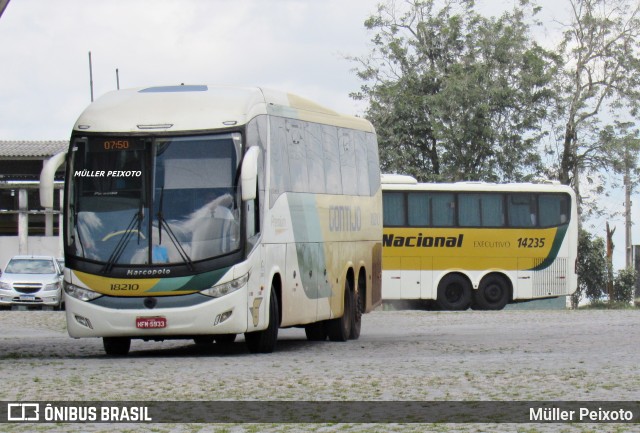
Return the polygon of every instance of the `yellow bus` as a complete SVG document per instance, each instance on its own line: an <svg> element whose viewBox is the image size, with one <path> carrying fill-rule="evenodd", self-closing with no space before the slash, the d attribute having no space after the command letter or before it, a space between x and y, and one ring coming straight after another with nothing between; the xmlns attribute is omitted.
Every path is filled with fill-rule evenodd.
<svg viewBox="0 0 640 433"><path fill-rule="evenodd" d="M107 355L127 355L132 339L159 341L178 338L193 339L197 344L230 343L243 333L249 352L270 352L275 349L279 327L304 327L310 340L342 341L359 338L362 314L370 311L381 302L382 199L376 136L372 125L363 119L339 114L296 95L264 89L184 85L120 90L105 94L82 112L73 129L67 160L64 211L65 290L67 327L71 337L102 337Z"/></svg>
<svg viewBox="0 0 640 433"><path fill-rule="evenodd" d="M570 187L550 182L497 184L478 182L445 183L439 184L419 183L412 177L400 175L383 175L383 300L435 300L442 310L463 310L469 307L482 310L500 310L510 303L569 295L577 290L577 263L578 219L574 192Z"/></svg>

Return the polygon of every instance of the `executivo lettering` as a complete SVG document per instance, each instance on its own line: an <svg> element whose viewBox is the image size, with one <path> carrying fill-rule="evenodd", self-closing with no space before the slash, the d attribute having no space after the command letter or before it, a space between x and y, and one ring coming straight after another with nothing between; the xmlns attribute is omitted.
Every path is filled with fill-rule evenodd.
<svg viewBox="0 0 640 433"><path fill-rule="evenodd" d="M460 233L458 236L440 237L423 236L420 232L417 236L397 236L393 234L383 234L383 247L420 247L429 248L431 247L458 248L462 247L464 235Z"/></svg>

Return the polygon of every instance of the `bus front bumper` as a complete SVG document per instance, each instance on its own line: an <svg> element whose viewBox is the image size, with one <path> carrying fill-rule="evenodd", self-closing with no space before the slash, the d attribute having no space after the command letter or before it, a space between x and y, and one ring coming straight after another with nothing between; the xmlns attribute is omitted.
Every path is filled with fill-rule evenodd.
<svg viewBox="0 0 640 433"><path fill-rule="evenodd" d="M180 338L189 338L200 335L227 334L238 334L246 331L248 316L246 286L236 292L195 305L172 308L150 308L128 309L107 308L91 302L82 301L70 296L66 297L66 312L68 334L73 338L94 337L127 337L145 339Z"/></svg>

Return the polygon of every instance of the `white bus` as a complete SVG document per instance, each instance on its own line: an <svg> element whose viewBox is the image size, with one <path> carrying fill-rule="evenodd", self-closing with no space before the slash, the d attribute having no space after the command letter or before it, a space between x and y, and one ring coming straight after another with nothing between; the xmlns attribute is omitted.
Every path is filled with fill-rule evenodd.
<svg viewBox="0 0 640 433"><path fill-rule="evenodd" d="M383 175L383 300L435 300L442 310L463 310L469 307L482 310L501 310L509 303L569 295L577 289L577 263L578 219L574 192L570 187L554 183L521 183L499 184L471 182L432 184L418 183L413 177L398 175Z"/></svg>
<svg viewBox="0 0 640 433"><path fill-rule="evenodd" d="M342 341L359 338L362 313L368 312L381 302L382 201L376 135L369 121L339 114L295 95L262 89L183 85L112 91L91 104L80 116L73 129L67 160L64 210L65 290L68 333L73 337L102 337L107 355L127 355L132 339L155 340L186 338L201 344L233 342L243 332L249 352L271 352L276 344L279 327L305 326L308 339Z"/></svg>

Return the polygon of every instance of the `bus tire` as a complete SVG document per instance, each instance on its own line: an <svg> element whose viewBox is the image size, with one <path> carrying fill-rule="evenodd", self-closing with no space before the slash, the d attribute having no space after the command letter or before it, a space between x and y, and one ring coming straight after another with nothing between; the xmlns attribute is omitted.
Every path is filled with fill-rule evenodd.
<svg viewBox="0 0 640 433"><path fill-rule="evenodd" d="M343 342L348 340L351 333L352 317L354 313L353 299L353 295L349 281L345 281L344 296L344 308L343 315L338 318L330 320L326 322L327 333L330 340L335 341Z"/></svg>
<svg viewBox="0 0 640 433"><path fill-rule="evenodd" d="M442 310L455 311L465 310L470 306L472 298L471 286L467 278L460 274L449 274L440 281L437 292L437 302Z"/></svg>
<svg viewBox="0 0 640 433"><path fill-rule="evenodd" d="M233 344L235 342L237 335L235 334L221 334L215 336L214 339L216 343L216 344L224 346Z"/></svg>
<svg viewBox="0 0 640 433"><path fill-rule="evenodd" d="M354 306L352 320L350 336L349 338L355 340L359 338L361 332L362 316L364 308L363 292L359 292L354 294Z"/></svg>
<svg viewBox="0 0 640 433"><path fill-rule="evenodd" d="M308 341L325 341L327 338L327 332L324 321L320 321L322 322L317 322L305 325L305 333Z"/></svg>
<svg viewBox="0 0 640 433"><path fill-rule="evenodd" d="M272 285L269 306L269 322L267 328L261 331L245 333L245 340L248 350L252 353L272 353L276 346L279 324L279 314L277 294L273 286Z"/></svg>
<svg viewBox="0 0 640 433"><path fill-rule="evenodd" d="M485 310L502 310L508 303L510 299L510 291L509 286L505 279L498 275L488 275L482 280L475 296L475 302L480 309Z"/></svg>
<svg viewBox="0 0 640 433"><path fill-rule="evenodd" d="M125 356L129 353L131 342L131 338L127 337L103 337L103 343L104 349L107 355L112 356Z"/></svg>
<svg viewBox="0 0 640 433"><path fill-rule="evenodd" d="M202 336L197 336L193 338L194 342L197 346L207 346L212 345L214 341L214 337L210 335L200 335Z"/></svg>

